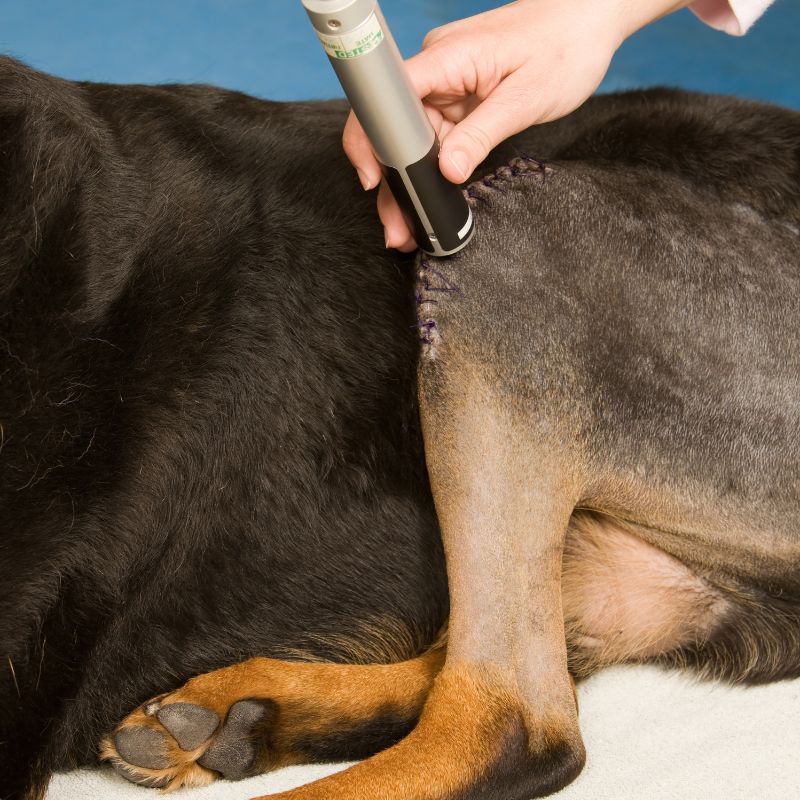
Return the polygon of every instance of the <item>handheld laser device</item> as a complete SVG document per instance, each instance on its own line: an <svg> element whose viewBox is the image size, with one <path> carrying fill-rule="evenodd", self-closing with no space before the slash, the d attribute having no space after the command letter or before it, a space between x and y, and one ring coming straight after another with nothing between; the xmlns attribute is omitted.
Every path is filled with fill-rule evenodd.
<svg viewBox="0 0 800 800"><path fill-rule="evenodd" d="M435 256L451 255L466 246L475 231L472 214L460 188L450 182L441 174L438 163L440 143L406 72L403 60L376 0L301 0L353 109L382 165L385 178L421 249Z"/></svg>

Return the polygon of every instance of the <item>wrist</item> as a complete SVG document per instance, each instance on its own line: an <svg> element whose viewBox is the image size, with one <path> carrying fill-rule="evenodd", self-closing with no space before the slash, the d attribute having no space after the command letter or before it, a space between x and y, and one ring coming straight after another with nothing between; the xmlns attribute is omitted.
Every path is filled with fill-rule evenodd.
<svg viewBox="0 0 800 800"><path fill-rule="evenodd" d="M619 44L641 29L653 22L690 5L693 0L615 0L619 24Z"/></svg>
<svg viewBox="0 0 800 800"><path fill-rule="evenodd" d="M556 14L563 19L571 20L574 28L589 26L598 47L604 47L613 53L629 37L652 22L690 5L693 0L515 0L507 5L518 10L520 22L529 21L535 26L540 23L543 14Z"/></svg>

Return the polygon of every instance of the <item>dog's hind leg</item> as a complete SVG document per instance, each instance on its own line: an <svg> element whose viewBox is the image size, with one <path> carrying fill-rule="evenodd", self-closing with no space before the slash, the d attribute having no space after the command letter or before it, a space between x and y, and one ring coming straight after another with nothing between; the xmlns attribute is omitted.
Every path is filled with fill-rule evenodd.
<svg viewBox="0 0 800 800"><path fill-rule="evenodd" d="M125 778L144 785L171 788L206 785L218 777L238 779L291 764L364 758L394 743L407 734L416 723L432 683L444 660L444 644L439 644L420 657L395 664L356 665L290 662L259 657L196 677L175 692L151 700L129 715L102 744L101 757L110 761Z"/></svg>

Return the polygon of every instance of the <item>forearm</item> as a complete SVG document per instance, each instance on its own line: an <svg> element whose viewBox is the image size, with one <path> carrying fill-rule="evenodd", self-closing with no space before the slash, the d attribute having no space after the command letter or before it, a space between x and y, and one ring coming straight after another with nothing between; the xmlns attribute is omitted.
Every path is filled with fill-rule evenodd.
<svg viewBox="0 0 800 800"><path fill-rule="evenodd" d="M688 6L692 0L614 0L617 16L619 20L620 38L620 43L639 30L651 23L672 13Z"/></svg>
<svg viewBox="0 0 800 800"><path fill-rule="evenodd" d="M598 5L605 4L609 23L614 26L617 37L617 46L634 33L651 23L676 11L688 7L702 20L712 27L732 35L743 35L775 0L588 0L594 10L598 10ZM525 2L535 4L539 0L521 0Z"/></svg>
<svg viewBox="0 0 800 800"><path fill-rule="evenodd" d="M622 40L648 24L684 7L688 7L702 20L712 27L733 35L743 35L774 1L771 0L615 0L620 12Z"/></svg>
<svg viewBox="0 0 800 800"><path fill-rule="evenodd" d="M599 26L598 35L600 40L610 42L614 49L618 48L628 37L649 24L689 5L693 0L562 0L560 6L566 14L574 18L579 15L587 19L592 19L594 24ZM543 6L548 4L548 0L517 0L511 5L528 5L533 12L541 12ZM538 19L539 13L533 18Z"/></svg>

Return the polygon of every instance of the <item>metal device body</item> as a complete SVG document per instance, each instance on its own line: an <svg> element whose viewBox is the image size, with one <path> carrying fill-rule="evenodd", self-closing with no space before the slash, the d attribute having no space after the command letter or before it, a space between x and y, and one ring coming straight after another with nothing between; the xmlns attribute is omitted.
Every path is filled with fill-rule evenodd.
<svg viewBox="0 0 800 800"><path fill-rule="evenodd" d="M439 141L407 74L403 60L376 0L303 0L303 4L355 113L383 167L383 171L392 192L407 220L421 249L435 256L451 255L466 246L474 232L472 212L460 188L450 182L442 175L438 165Z"/></svg>

